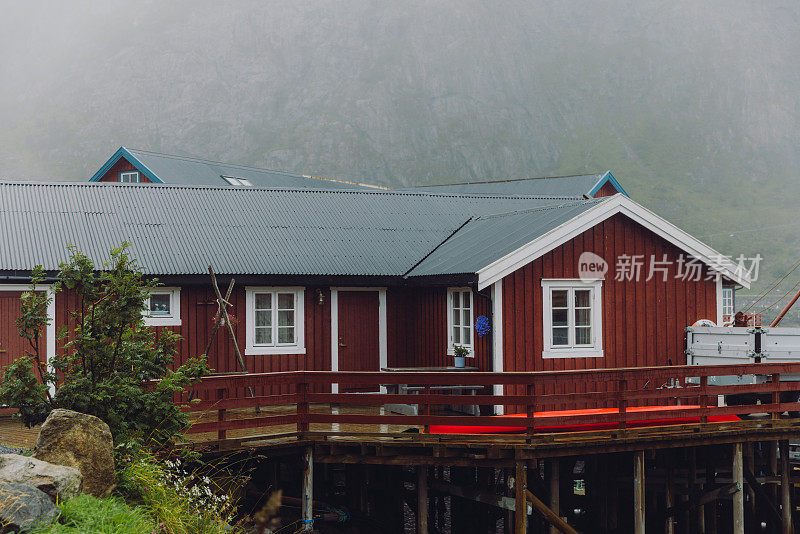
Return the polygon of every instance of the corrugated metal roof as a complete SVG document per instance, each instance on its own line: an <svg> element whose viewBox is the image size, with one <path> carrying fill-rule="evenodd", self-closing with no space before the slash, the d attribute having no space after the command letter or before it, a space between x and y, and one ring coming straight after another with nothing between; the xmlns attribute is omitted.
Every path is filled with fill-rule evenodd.
<svg viewBox="0 0 800 534"><path fill-rule="evenodd" d="M195 185L224 186L228 185L222 177L223 176L249 180L255 187L326 189L367 189L367 187L357 184L316 178L285 172L231 164L180 156L162 154L138 149L125 149L165 183L177 185Z"/></svg>
<svg viewBox="0 0 800 534"><path fill-rule="evenodd" d="M604 177L606 173L570 176L516 179L493 181L472 182L429 186L423 186L399 189L399 191L423 191L431 193L469 194L488 194L516 196L521 195L533 195L581 198L589 194L595 185Z"/></svg>
<svg viewBox="0 0 800 534"><path fill-rule="evenodd" d="M39 263L51 271L67 258L66 246L72 243L100 265L107 259L109 250L126 240L132 242L131 253L149 274L205 274L209 264L220 274L379 275L402 276L472 217L565 203L565 199L368 191L301 190L95 183L0 183L0 270L28 270ZM438 255L431 257L452 271L452 261ZM425 266L425 272L433 274L433 268ZM487 247L481 254L491 255Z"/></svg>
<svg viewBox="0 0 800 534"><path fill-rule="evenodd" d="M470 221L407 274L411 276L423 276L473 273L572 219L605 199L592 199L582 201L562 202L556 205L535 208L503 214L480 216Z"/></svg>

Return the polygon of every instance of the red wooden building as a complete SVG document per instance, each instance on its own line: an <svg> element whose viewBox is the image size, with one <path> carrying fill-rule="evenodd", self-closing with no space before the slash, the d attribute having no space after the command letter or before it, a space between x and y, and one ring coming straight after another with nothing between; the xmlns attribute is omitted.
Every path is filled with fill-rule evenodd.
<svg viewBox="0 0 800 534"><path fill-rule="evenodd" d="M38 183L0 183L0 238L0 366L21 351L13 323L20 293L31 268L39 263L53 275L72 243L101 265L111 248L126 240L132 243L131 252L145 271L165 285L151 294L145 314L153 328L170 328L181 335L181 359L204 352L218 308L207 274L212 265L223 289L231 277L237 280L231 300L237 340L248 372L303 370L379 370L386 367L450 366L454 344L469 348L468 365L484 371L520 371L648 366L684 363L684 328L700 319L721 320L724 302L732 307L734 287L750 285L741 267L629 198L611 173L598 175L422 188L399 191L199 186ZM47 336L47 353L55 352L55 330L68 323L75 298L67 292L56 295ZM211 367L220 372L241 371L228 337L220 334L208 354Z"/></svg>

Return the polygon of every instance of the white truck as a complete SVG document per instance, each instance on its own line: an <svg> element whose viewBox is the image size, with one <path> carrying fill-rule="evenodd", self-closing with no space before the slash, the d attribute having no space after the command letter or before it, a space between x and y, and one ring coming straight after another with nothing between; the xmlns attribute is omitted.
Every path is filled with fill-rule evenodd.
<svg viewBox="0 0 800 534"><path fill-rule="evenodd" d="M691 326L686 328L687 335L686 344L687 365L716 365L750 363L800 363L800 328L788 327L733 327ZM709 384L717 385L750 384L764 383L770 379L767 375L750 375L709 377ZM726 395L726 404L752 404L759 399L763 402L769 402L768 396L761 397L756 394ZM792 402L800 400L800 374L781 375L781 381L798 381L798 391L790 391L782 393L782 402Z"/></svg>

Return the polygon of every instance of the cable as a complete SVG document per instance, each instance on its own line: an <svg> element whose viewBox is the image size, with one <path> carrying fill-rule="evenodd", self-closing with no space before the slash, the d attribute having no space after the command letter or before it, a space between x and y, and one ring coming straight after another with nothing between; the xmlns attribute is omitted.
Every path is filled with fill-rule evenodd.
<svg viewBox="0 0 800 534"><path fill-rule="evenodd" d="M766 297L768 293L774 289L800 266L800 261L798 261L791 270L787 273L777 282L765 292L761 296L742 311L745 313L749 310L765 297Z"/></svg>
<svg viewBox="0 0 800 534"><path fill-rule="evenodd" d="M777 304L787 296L796 288L800 285L800 280L782 296L777 300L762 310L762 313L766 311L771 308L773 306Z"/></svg>

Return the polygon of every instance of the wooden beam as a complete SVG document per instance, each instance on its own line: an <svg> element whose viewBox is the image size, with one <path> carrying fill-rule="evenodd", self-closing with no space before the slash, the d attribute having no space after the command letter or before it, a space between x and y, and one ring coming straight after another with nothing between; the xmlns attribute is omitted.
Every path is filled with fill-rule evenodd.
<svg viewBox="0 0 800 534"><path fill-rule="evenodd" d="M550 510L558 517L560 517L560 467L558 459L550 459L546 465L549 469ZM550 530L550 534L557 534L558 529L555 525L551 524Z"/></svg>
<svg viewBox="0 0 800 534"><path fill-rule="evenodd" d="M633 490L634 496L634 534L645 534L645 484L644 461L644 450L634 451L634 457L633 480L634 486Z"/></svg>
<svg viewBox="0 0 800 534"><path fill-rule="evenodd" d="M531 502L533 509L540 513L551 525L559 531L565 534L578 534L578 532L561 518L552 510L528 490L526 488L525 493L526 498Z"/></svg>
<svg viewBox="0 0 800 534"><path fill-rule="evenodd" d="M781 522L781 514L768 492L763 487L757 480L753 473L747 467L744 471L745 479L748 485L752 490L756 498L760 498L766 505L767 509L770 513L773 521L777 524ZM754 504L752 508L756 508Z"/></svg>
<svg viewBox="0 0 800 534"><path fill-rule="evenodd" d="M302 490L301 519L303 523L302 531L311 531L313 528L313 447L306 447L304 452Z"/></svg>
<svg viewBox="0 0 800 534"><path fill-rule="evenodd" d="M665 498L665 506L668 511L675 508L674 475L674 470L673 459L671 451L668 451L666 457L667 464L666 471ZM675 534L673 514L667 513L665 520L665 534Z"/></svg>
<svg viewBox="0 0 800 534"><path fill-rule="evenodd" d="M516 503L515 498L497 495L492 493L438 481L434 480L429 481L429 489L439 493L455 496L514 512L516 509Z"/></svg>
<svg viewBox="0 0 800 534"><path fill-rule="evenodd" d="M792 520L792 516L791 495L792 487L789 482L790 469L789 456L789 444L788 440L781 440L779 444L780 456L781 480L781 497L782 519L782 534L792 534L794 530Z"/></svg>
<svg viewBox="0 0 800 534"><path fill-rule="evenodd" d="M527 476L526 473L527 467L524 461L518 459L515 465L515 534L527 534L527 518L526 495Z"/></svg>
<svg viewBox="0 0 800 534"><path fill-rule="evenodd" d="M731 483L707 492L701 495L694 501L689 501L681 503L667 509L666 514L669 518L677 514L700 507L715 501L721 498L741 492L741 486L736 483Z"/></svg>
<svg viewBox="0 0 800 534"><path fill-rule="evenodd" d="M428 490L427 467L423 466L419 466L417 469L417 534L428 534Z"/></svg>
<svg viewBox="0 0 800 534"><path fill-rule="evenodd" d="M737 491L733 497L733 534L745 534L744 511L744 491ZM739 488L743 488L744 481L743 468L743 444L740 442L733 445L732 471L734 483L738 485Z"/></svg>

